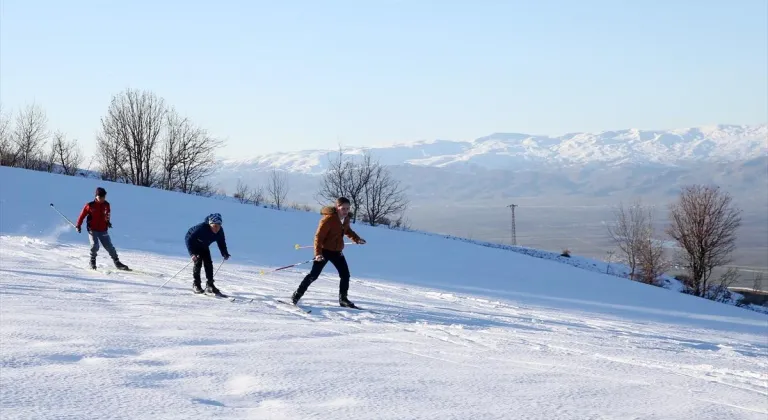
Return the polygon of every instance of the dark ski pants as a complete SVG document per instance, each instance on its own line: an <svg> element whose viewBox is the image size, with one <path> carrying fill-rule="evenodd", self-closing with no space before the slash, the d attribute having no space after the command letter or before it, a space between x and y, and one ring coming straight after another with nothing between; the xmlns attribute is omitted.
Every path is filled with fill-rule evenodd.
<svg viewBox="0 0 768 420"><path fill-rule="evenodd" d="M201 268L204 266L207 282L213 284L213 267L211 254L209 248L202 248L193 251L195 255L198 255L198 259L194 262L193 269L193 274L194 284L201 284Z"/></svg>
<svg viewBox="0 0 768 420"><path fill-rule="evenodd" d="M323 250L322 255L326 259L320 262L314 261L310 274L307 274L299 286L296 295L300 297L305 293L311 284L317 279L328 262L332 263L338 272L340 277L340 282L339 289L340 295L346 298L349 287L350 274L347 262L344 256L341 252L335 251Z"/></svg>
<svg viewBox="0 0 768 420"><path fill-rule="evenodd" d="M89 240L91 245L90 252L90 257L92 261L95 261L97 254L99 250L99 243L104 246L113 261L118 262L118 256L116 250L111 241L108 231L89 231Z"/></svg>

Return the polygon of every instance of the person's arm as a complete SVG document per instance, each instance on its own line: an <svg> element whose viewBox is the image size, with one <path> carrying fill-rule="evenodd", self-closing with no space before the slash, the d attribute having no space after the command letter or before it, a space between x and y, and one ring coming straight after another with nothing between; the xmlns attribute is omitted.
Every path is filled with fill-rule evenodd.
<svg viewBox="0 0 768 420"><path fill-rule="evenodd" d="M351 239L356 243L358 244L365 243L365 241L361 238L359 236L351 227L351 225L348 217L346 221L345 219L344 227L345 235Z"/></svg>
<svg viewBox="0 0 768 420"><path fill-rule="evenodd" d="M202 226L198 225L190 229L185 238L186 247L190 256L194 255L192 247L192 243L196 240L198 236Z"/></svg>
<svg viewBox="0 0 768 420"><path fill-rule="evenodd" d="M227 249L224 228L222 227L219 232L216 241L220 251L223 258L228 259L230 256Z"/></svg>
<svg viewBox="0 0 768 420"><path fill-rule="evenodd" d="M105 202L106 209L105 216L105 220L108 228L112 228L111 219L111 207L109 203L110 202Z"/></svg>
<svg viewBox="0 0 768 420"><path fill-rule="evenodd" d="M79 233L81 231L81 227L84 220L89 213L89 203L86 203L81 212L79 216L76 224L76 228Z"/></svg>
<svg viewBox="0 0 768 420"><path fill-rule="evenodd" d="M321 219L319 223L315 234L314 243L314 249L315 257L322 256L322 245L327 235L328 231L330 227L329 223L330 217L326 216Z"/></svg>

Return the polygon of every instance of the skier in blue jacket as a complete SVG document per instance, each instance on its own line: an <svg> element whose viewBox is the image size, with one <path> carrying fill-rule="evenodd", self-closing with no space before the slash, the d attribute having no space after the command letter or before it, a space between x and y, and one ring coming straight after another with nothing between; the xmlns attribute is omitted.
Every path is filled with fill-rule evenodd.
<svg viewBox="0 0 768 420"><path fill-rule="evenodd" d="M212 259L209 247L213 242L216 242L223 258L226 260L230 258L227 248L224 231L222 227L222 216L218 213L213 213L206 217L205 221L190 228L185 237L185 241L188 252L194 262L193 273L193 291L198 294L202 293L213 294L219 296L223 296L214 284ZM201 287L201 266L204 266L207 280L205 291Z"/></svg>

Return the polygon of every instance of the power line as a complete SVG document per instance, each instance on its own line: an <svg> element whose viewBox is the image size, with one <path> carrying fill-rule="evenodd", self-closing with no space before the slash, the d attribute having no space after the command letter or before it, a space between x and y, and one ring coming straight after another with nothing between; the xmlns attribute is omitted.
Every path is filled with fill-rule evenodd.
<svg viewBox="0 0 768 420"><path fill-rule="evenodd" d="M517 246L516 237L515 214L515 207L519 206L518 205L514 204L511 204L507 206L511 209L511 243L513 246Z"/></svg>

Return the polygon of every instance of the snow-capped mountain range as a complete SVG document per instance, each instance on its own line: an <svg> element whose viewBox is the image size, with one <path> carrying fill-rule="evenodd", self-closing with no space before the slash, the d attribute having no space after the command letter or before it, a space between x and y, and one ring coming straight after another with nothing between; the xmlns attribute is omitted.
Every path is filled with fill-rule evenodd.
<svg viewBox="0 0 768 420"><path fill-rule="evenodd" d="M407 165L453 169L529 170L540 167L593 166L609 167L644 164L670 166L706 161L719 163L751 160L768 155L768 124L756 125L721 125L669 130L647 130L631 129L593 133L571 133L556 137L514 133L497 133L470 141L435 140L366 148L358 147L345 148L345 154L355 156L367 150L385 165ZM259 171L275 169L302 174L319 174L326 170L329 157L334 156L338 150L305 150L264 155L246 159L226 159L221 162L225 171Z"/></svg>

